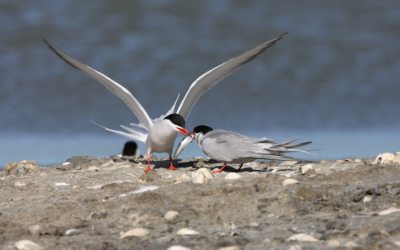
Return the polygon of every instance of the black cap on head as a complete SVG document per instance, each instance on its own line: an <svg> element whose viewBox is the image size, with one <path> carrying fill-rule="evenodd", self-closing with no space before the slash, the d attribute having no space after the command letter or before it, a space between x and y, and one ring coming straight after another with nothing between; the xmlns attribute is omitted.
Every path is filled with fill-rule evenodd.
<svg viewBox="0 0 400 250"><path fill-rule="evenodd" d="M211 129L213 128L203 125L198 125L200 126L196 126L193 130L194 133L199 133L206 134L214 129Z"/></svg>
<svg viewBox="0 0 400 250"><path fill-rule="evenodd" d="M166 119L170 120L173 124L180 126L180 127L185 128L185 120L181 115L177 114L171 114L164 118L164 120Z"/></svg>
<svg viewBox="0 0 400 250"><path fill-rule="evenodd" d="M122 155L125 156L134 156L136 154L137 144L135 142L131 141L127 142L126 142L123 149Z"/></svg>

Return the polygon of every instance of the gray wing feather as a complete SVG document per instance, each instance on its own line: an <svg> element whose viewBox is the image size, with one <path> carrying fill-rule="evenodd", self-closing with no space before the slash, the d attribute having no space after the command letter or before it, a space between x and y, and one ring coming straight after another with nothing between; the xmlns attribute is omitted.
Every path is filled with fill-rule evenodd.
<svg viewBox="0 0 400 250"><path fill-rule="evenodd" d="M94 78L104 85L108 89L113 93L123 100L134 113L147 129L152 125L152 121L145 110L142 106L137 100L127 89L103 74L80 62L67 54L46 40L44 38L43 40L49 47L49 49L71 66L81 71Z"/></svg>
<svg viewBox="0 0 400 250"><path fill-rule="evenodd" d="M267 49L272 46L278 41L287 33L285 33L263 43L244 53L208 71L195 80L190 87L181 103L177 112L179 114L186 120L190 112L196 102L201 95L220 81L227 76L236 70L241 66L246 63L252 60Z"/></svg>

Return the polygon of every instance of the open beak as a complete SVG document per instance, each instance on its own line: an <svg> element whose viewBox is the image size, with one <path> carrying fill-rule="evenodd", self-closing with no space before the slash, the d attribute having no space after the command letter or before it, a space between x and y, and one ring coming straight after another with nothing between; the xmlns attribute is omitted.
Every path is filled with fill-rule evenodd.
<svg viewBox="0 0 400 250"><path fill-rule="evenodd" d="M185 136L186 136L190 134L188 130L185 128L181 129L183 128L176 127L179 132L180 132Z"/></svg>
<svg viewBox="0 0 400 250"><path fill-rule="evenodd" d="M190 131L190 135L192 136L192 139L196 139L194 131L193 131L191 133Z"/></svg>

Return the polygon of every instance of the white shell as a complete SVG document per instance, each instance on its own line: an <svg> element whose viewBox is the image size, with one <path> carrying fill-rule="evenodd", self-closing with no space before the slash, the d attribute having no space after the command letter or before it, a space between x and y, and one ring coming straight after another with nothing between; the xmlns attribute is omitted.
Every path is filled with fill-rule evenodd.
<svg viewBox="0 0 400 250"><path fill-rule="evenodd" d="M179 235L185 236L190 235L198 235L200 234L196 231L188 228L184 228L180 229L177 233Z"/></svg>
<svg viewBox="0 0 400 250"><path fill-rule="evenodd" d="M182 182L190 182L193 180L186 174L184 174L180 176L181 183Z"/></svg>
<svg viewBox="0 0 400 250"><path fill-rule="evenodd" d="M66 186L70 185L70 184L63 182L54 182L54 185L57 186Z"/></svg>
<svg viewBox="0 0 400 250"><path fill-rule="evenodd" d="M379 215L385 215L390 214L394 212L400 212L400 209L393 207L392 206L391 208L384 210L379 213Z"/></svg>
<svg viewBox="0 0 400 250"><path fill-rule="evenodd" d="M210 179L214 178L214 174L207 168L201 168L199 169L195 172L199 174L201 173L203 174L205 178L210 180Z"/></svg>
<svg viewBox="0 0 400 250"><path fill-rule="evenodd" d="M279 166L290 166L294 165L299 161L285 161L281 163L280 162Z"/></svg>
<svg viewBox="0 0 400 250"><path fill-rule="evenodd" d="M177 245L175 245L170 247L166 250L192 250L189 248L187 248L183 246Z"/></svg>
<svg viewBox="0 0 400 250"><path fill-rule="evenodd" d="M314 164L307 164L301 167L301 173L304 175L309 172L313 170L314 168L315 170L315 168Z"/></svg>
<svg viewBox="0 0 400 250"><path fill-rule="evenodd" d="M61 165L65 165L63 166L68 165L71 164L69 163L71 162L66 162Z"/></svg>
<svg viewBox="0 0 400 250"><path fill-rule="evenodd" d="M141 228L135 228L125 232L121 232L120 234L120 238L130 237L131 236L140 237L144 237L149 235L149 231L147 229Z"/></svg>
<svg viewBox="0 0 400 250"><path fill-rule="evenodd" d="M368 203L372 201L373 196L371 195L366 195L365 197L364 195L363 202L364 203Z"/></svg>
<svg viewBox="0 0 400 250"><path fill-rule="evenodd" d="M226 175L225 179L235 179L244 178L242 176L236 173L230 173Z"/></svg>
<svg viewBox="0 0 400 250"><path fill-rule="evenodd" d="M168 221L172 222L173 221L179 216L180 216L180 213L175 211L169 211L165 214L164 218Z"/></svg>
<svg viewBox="0 0 400 250"><path fill-rule="evenodd" d="M283 186L287 186L295 184L296 184L300 183L296 180L294 179L285 179L283 182Z"/></svg>
<svg viewBox="0 0 400 250"><path fill-rule="evenodd" d="M89 186L88 185L87 189L96 190L100 190L104 187L103 186L102 184L97 184L99 185Z"/></svg>
<svg viewBox="0 0 400 250"><path fill-rule="evenodd" d="M27 240L21 240L15 243L15 247L19 250L39 250L44 249L41 246L31 241Z"/></svg>
<svg viewBox="0 0 400 250"><path fill-rule="evenodd" d="M66 231L65 234L67 236L72 234L77 231L79 230L76 229L70 229Z"/></svg>
<svg viewBox="0 0 400 250"><path fill-rule="evenodd" d="M205 177L202 173L192 173L193 184L194 183L200 184L202 183L206 183L207 181Z"/></svg>
<svg viewBox="0 0 400 250"><path fill-rule="evenodd" d="M14 185L16 187L20 187L18 188L24 187L27 185L23 182L15 182Z"/></svg>
<svg viewBox="0 0 400 250"><path fill-rule="evenodd" d="M326 241L327 246L330 247L338 247L340 246L340 242L338 240L334 239L332 240L330 240Z"/></svg>
<svg viewBox="0 0 400 250"><path fill-rule="evenodd" d="M302 233L301 234L297 234L293 235L287 239L289 240L287 241L301 241L312 242L316 242L319 240L314 237L314 236Z"/></svg>

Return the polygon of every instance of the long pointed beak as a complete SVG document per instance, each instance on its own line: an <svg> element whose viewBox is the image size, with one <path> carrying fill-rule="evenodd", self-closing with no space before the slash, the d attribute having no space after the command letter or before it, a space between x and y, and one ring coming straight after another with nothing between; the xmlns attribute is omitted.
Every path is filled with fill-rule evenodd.
<svg viewBox="0 0 400 250"><path fill-rule="evenodd" d="M196 139L194 131L193 131L191 133L190 131L190 135L192 136L192 139Z"/></svg>
<svg viewBox="0 0 400 250"><path fill-rule="evenodd" d="M190 134L189 131L185 128L181 129L183 128L180 128L176 127L179 132L180 132L185 136Z"/></svg>

